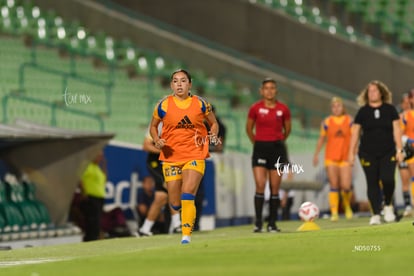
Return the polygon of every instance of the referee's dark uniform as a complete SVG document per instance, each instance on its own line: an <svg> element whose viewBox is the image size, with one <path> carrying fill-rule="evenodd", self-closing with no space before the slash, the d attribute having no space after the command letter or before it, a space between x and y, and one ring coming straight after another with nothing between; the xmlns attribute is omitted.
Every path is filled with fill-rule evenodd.
<svg viewBox="0 0 414 276"><path fill-rule="evenodd" d="M380 106L375 108L367 105L360 108L354 120L354 124L359 124L361 127L361 135L358 155L366 177L368 198L372 208L373 215L379 215L381 210L382 198L383 193L384 199L385 206L391 205L395 187L396 151L396 146L393 134L393 121L400 119L396 109L392 104L384 103ZM381 192L381 186L382 185L382 194Z"/></svg>

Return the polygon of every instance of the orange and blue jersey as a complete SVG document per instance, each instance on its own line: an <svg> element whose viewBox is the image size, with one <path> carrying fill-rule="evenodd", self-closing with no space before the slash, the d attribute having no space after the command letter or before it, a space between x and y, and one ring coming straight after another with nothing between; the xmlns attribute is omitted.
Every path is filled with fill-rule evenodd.
<svg viewBox="0 0 414 276"><path fill-rule="evenodd" d="M401 117L401 128L403 135L406 135L409 139L414 140L414 110L408 110L403 113Z"/></svg>
<svg viewBox="0 0 414 276"><path fill-rule="evenodd" d="M351 117L348 115L342 115L340 116L330 116L326 118L323 122L321 126L320 135L326 137L327 141L325 151L325 160L333 161L336 162L347 161L350 145L352 121Z"/></svg>
<svg viewBox="0 0 414 276"><path fill-rule="evenodd" d="M156 106L152 115L156 118L162 120L163 124L161 134L161 138L166 140L166 144L162 149L160 156L160 160L168 162L181 162L185 161L206 159L209 155L208 149L209 143L207 136L207 130L204 124L205 117L211 112L211 107L209 103L202 98L194 95L189 96L186 100L181 100L171 95L163 98Z"/></svg>
<svg viewBox="0 0 414 276"><path fill-rule="evenodd" d="M403 113L401 117L400 123L402 134L408 137L407 142L408 144L413 145L414 143L414 110L408 110ZM408 163L413 163L414 161L414 156L406 161Z"/></svg>

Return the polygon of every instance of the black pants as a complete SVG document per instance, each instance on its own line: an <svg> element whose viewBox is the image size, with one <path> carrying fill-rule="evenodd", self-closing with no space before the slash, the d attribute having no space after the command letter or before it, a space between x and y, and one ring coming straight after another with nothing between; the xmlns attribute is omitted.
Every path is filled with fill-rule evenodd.
<svg viewBox="0 0 414 276"><path fill-rule="evenodd" d="M91 196L88 196L81 204L81 210L84 216L85 222L85 231L83 241L91 241L99 239L100 231L100 226L103 209L104 202L104 198L100 198Z"/></svg>
<svg viewBox="0 0 414 276"><path fill-rule="evenodd" d="M367 185L367 193L373 213L376 215L380 214L382 201L384 200L385 205L389 205L392 203L395 186L395 171L396 167L395 152L393 151L381 156L375 156L361 152L359 154L360 161L366 177Z"/></svg>

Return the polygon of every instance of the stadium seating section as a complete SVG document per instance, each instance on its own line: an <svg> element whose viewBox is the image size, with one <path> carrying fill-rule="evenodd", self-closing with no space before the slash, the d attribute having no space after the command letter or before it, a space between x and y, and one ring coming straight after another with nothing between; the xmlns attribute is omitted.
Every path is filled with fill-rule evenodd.
<svg viewBox="0 0 414 276"><path fill-rule="evenodd" d="M157 100L168 93L168 78L172 71L185 65L181 62L150 50L141 48L127 40L116 41L103 32L91 33L78 22L65 22L52 11L43 12L30 1L1 0L1 55L5 66L0 69L0 76L3 86L0 92L3 97L3 122L10 122L19 117L33 120L39 123L55 125L59 127L92 130L102 130L114 132L117 140L136 143L140 143L145 132L153 107ZM227 79L218 79L207 76L201 69L191 70L194 80L193 87L197 94L204 96L217 107L218 113L228 127L228 136L226 140L226 148L241 151L249 151L251 146L244 132L246 109L257 97L258 82L237 76ZM300 139L315 131L302 131L302 127L295 129ZM301 126L299 121L293 123Z"/></svg>
<svg viewBox="0 0 414 276"><path fill-rule="evenodd" d="M35 184L25 181L19 183L14 175L7 174L5 181L0 181L0 241L7 241L23 239L29 239L60 236L64 235L79 234L80 232L79 228L68 225L56 227L51 222L47 208L39 201L35 197Z"/></svg>
<svg viewBox="0 0 414 276"><path fill-rule="evenodd" d="M319 27L333 34L340 35L352 41L359 41L374 46L380 47L389 46L391 50L398 54L405 54L414 59L414 2L409 0L312 0L308 1L300 0L250 0L251 3L263 4L269 7L276 9L294 17L304 24L308 23Z"/></svg>

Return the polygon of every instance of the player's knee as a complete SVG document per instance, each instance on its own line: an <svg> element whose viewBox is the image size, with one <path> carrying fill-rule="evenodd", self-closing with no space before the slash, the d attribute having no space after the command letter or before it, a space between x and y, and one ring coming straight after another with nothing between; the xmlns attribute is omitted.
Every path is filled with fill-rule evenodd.
<svg viewBox="0 0 414 276"><path fill-rule="evenodd" d="M265 191L265 187L256 187L256 191L255 189L256 194L264 194Z"/></svg>
<svg viewBox="0 0 414 276"><path fill-rule="evenodd" d="M163 203L165 204L167 200L168 196L166 192L162 191L157 191L155 192L155 196L154 200L158 202Z"/></svg>

